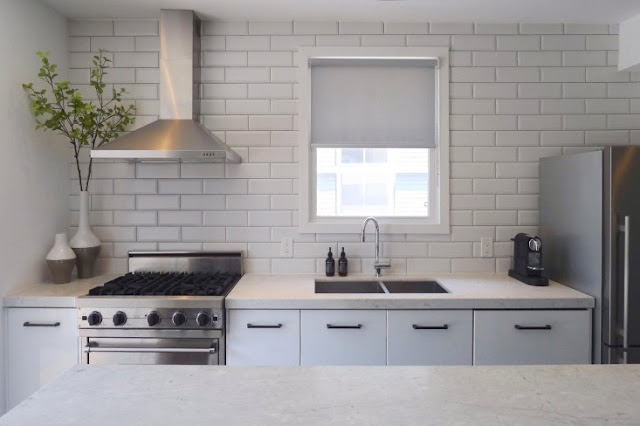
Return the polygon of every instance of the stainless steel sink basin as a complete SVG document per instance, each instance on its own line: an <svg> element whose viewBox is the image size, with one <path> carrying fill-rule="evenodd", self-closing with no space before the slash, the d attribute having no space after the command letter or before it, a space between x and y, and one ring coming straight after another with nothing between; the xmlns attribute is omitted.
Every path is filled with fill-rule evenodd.
<svg viewBox="0 0 640 426"><path fill-rule="evenodd" d="M315 281L315 293L385 293L377 281Z"/></svg>
<svg viewBox="0 0 640 426"><path fill-rule="evenodd" d="M449 292L436 281L431 280L411 281L388 281L384 280L380 281L346 281L315 281L315 293L447 293Z"/></svg>
<svg viewBox="0 0 640 426"><path fill-rule="evenodd" d="M430 280L425 280L423 281L383 281L383 284L390 293L447 293L449 292L436 281Z"/></svg>

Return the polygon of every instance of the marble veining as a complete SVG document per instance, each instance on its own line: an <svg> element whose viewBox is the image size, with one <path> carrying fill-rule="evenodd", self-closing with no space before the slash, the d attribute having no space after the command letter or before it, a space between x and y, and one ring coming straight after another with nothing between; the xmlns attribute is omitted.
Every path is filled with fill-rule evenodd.
<svg viewBox="0 0 640 426"><path fill-rule="evenodd" d="M76 366L26 400L0 419L0 425L144 425L323 425L327 424L358 425L629 425L640 423L640 365L575 365L571 366L418 367L257 367L189 366Z"/></svg>

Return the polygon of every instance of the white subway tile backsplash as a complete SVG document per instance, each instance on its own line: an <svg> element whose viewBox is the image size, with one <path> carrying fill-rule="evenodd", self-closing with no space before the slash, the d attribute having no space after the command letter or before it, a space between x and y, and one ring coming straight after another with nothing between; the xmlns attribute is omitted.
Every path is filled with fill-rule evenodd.
<svg viewBox="0 0 640 426"><path fill-rule="evenodd" d="M156 212L152 211L113 211L114 223L116 225L121 225L130 226L134 225L153 226L157 225L157 221Z"/></svg>
<svg viewBox="0 0 640 426"><path fill-rule="evenodd" d="M249 34L260 35L285 35L292 34L293 30L293 21L251 21L248 28Z"/></svg>
<svg viewBox="0 0 640 426"><path fill-rule="evenodd" d="M122 68L130 67L143 68L147 67L150 68L157 68L159 65L159 54L156 52L114 52L113 67L124 67Z"/></svg>
<svg viewBox="0 0 640 426"><path fill-rule="evenodd" d="M114 34L117 36L159 36L159 22L156 20L135 20L123 19L123 20L114 20Z"/></svg>
<svg viewBox="0 0 640 426"><path fill-rule="evenodd" d="M496 37L492 35L453 35L451 39L451 46L452 50L469 50L473 51L494 50L496 49Z"/></svg>
<svg viewBox="0 0 640 426"><path fill-rule="evenodd" d="M301 34L303 35L308 34L312 35L319 34L338 34L338 23L331 21L295 21L293 24L293 30L294 34Z"/></svg>
<svg viewBox="0 0 640 426"><path fill-rule="evenodd" d="M136 210L174 210L179 209L180 205L179 196L177 195L136 195Z"/></svg>
<svg viewBox="0 0 640 426"><path fill-rule="evenodd" d="M558 51L559 52L549 51L540 52L532 51L522 51L517 53L518 63L519 66L562 66L562 53Z"/></svg>
<svg viewBox="0 0 640 426"><path fill-rule="evenodd" d="M497 36L497 50L522 51L533 51L540 50L541 44L541 37L538 35L516 35L514 36Z"/></svg>
<svg viewBox="0 0 640 426"><path fill-rule="evenodd" d="M501 146L535 146L540 144L540 136L538 131L524 131L500 131L496 132L496 145Z"/></svg>
<svg viewBox="0 0 640 426"><path fill-rule="evenodd" d="M609 34L609 24L581 24L569 23L564 25L564 34Z"/></svg>
<svg viewBox="0 0 640 426"><path fill-rule="evenodd" d="M384 34L427 34L428 32L428 24L425 22L384 22Z"/></svg>
<svg viewBox="0 0 640 426"><path fill-rule="evenodd" d="M550 24L542 23L520 23L520 34L563 34L564 30L562 24L556 23L548 23Z"/></svg>
<svg viewBox="0 0 640 426"><path fill-rule="evenodd" d="M114 21L108 20L73 20L68 22L68 31L70 36L110 36L114 35Z"/></svg>
<svg viewBox="0 0 640 426"><path fill-rule="evenodd" d="M432 22L429 26L429 30L430 34L473 34L474 30L474 27L472 23L442 23Z"/></svg>
<svg viewBox="0 0 640 426"><path fill-rule="evenodd" d="M361 38L361 42L362 46L406 46L406 36L402 35L387 35L363 35Z"/></svg>
<svg viewBox="0 0 640 426"><path fill-rule="evenodd" d="M607 55L606 51L565 51L563 54L563 66L607 66Z"/></svg>
<svg viewBox="0 0 640 426"><path fill-rule="evenodd" d="M473 52L473 66L514 66L518 65L518 62L516 52Z"/></svg>
<svg viewBox="0 0 640 426"><path fill-rule="evenodd" d="M323 272L326 249L346 246L352 272L372 269L373 245L359 243L357 234L301 234L297 233L298 185L298 71L293 57L300 46L450 46L450 149L451 235L383 235L383 256L392 257L392 273L504 271L509 267L512 246L509 240L516 233L538 231L538 158L605 145L640 143L640 74L617 72L618 26L595 24L462 24L381 22L204 21L202 34L201 109L204 124L240 154L242 164L181 163L157 164L95 161L93 172L91 222L105 242L100 266L119 273L125 270L128 249L242 250L245 254L245 271L270 272ZM69 22L69 79L86 93L92 54L99 48L111 49L114 62L106 80L116 87L125 87L138 109L138 127L156 119L159 111L158 20L71 21ZM74 164L70 164L70 223L76 227L78 216L77 175ZM280 237L285 235L295 238L293 259L279 258ZM494 238L494 258L479 258L479 238ZM86 167L88 153L82 151L82 160Z"/></svg>
<svg viewBox="0 0 640 426"><path fill-rule="evenodd" d="M339 22L339 34L351 34L355 35L366 34L383 34L383 22Z"/></svg>

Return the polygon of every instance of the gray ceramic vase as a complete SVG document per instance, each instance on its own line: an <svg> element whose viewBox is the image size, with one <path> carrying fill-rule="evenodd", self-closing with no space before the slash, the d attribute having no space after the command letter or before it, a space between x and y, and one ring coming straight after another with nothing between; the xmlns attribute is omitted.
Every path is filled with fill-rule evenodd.
<svg viewBox="0 0 640 426"><path fill-rule="evenodd" d="M81 191L80 196L80 216L78 230L69 244L75 253L78 279L91 278L96 274L95 264L101 248L101 242L94 234L89 224L89 193L86 191Z"/></svg>
<svg viewBox="0 0 640 426"><path fill-rule="evenodd" d="M55 284L60 284L69 283L71 279L71 275L76 262L76 255L67 242L67 233L61 233L55 235L55 241L54 245L47 255L46 260L49 270L52 282Z"/></svg>

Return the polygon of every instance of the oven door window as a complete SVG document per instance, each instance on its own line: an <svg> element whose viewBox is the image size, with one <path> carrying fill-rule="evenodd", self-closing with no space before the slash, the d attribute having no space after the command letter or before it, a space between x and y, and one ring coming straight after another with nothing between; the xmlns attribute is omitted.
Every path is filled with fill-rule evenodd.
<svg viewBox="0 0 640 426"><path fill-rule="evenodd" d="M191 339L185 338L177 339L163 338L159 339L149 338L90 338L84 348L89 364L120 364L139 365L144 364L155 365L159 364L176 365L219 365L218 339Z"/></svg>

